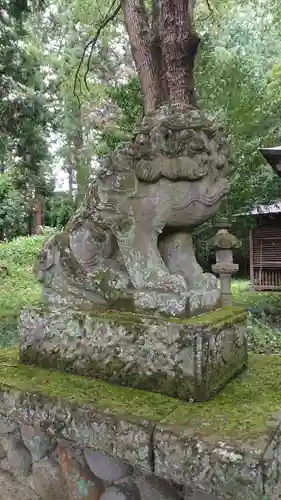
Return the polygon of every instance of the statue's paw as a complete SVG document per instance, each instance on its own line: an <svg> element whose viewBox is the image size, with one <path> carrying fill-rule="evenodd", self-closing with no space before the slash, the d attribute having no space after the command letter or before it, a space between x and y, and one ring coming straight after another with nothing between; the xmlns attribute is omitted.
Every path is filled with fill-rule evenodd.
<svg viewBox="0 0 281 500"><path fill-rule="evenodd" d="M165 292L167 292L174 293L179 295L188 293L187 292L187 285L185 280L182 276L174 274L164 274L166 275L158 276L158 279L153 282L152 287L152 288L161 290Z"/></svg>
<svg viewBox="0 0 281 500"><path fill-rule="evenodd" d="M188 281L188 285L190 289L192 289L196 290L201 289L207 291L215 290L219 289L218 280L213 274L209 273L198 273L190 278Z"/></svg>

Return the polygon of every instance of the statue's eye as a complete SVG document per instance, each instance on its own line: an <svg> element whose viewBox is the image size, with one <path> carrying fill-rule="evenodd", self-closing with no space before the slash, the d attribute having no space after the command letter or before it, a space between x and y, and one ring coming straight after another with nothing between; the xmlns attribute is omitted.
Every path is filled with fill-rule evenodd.
<svg viewBox="0 0 281 500"><path fill-rule="evenodd" d="M101 243L100 244L104 243L105 239L103 235L99 234L95 235L94 241L97 243Z"/></svg>

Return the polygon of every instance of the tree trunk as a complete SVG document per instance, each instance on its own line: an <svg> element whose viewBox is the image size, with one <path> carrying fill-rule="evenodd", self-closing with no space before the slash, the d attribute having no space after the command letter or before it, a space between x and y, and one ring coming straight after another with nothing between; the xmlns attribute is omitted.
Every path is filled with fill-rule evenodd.
<svg viewBox="0 0 281 500"><path fill-rule="evenodd" d="M152 4L153 8L151 26L149 23L143 0L123 0L123 9L125 21L133 56L135 62L144 96L146 113L155 109L160 105L166 102L196 105L193 73L195 57L199 43L199 39L192 25L193 21L193 16L196 0L153 0Z"/></svg>
<svg viewBox="0 0 281 500"><path fill-rule="evenodd" d="M76 176L77 191L76 196L79 203L83 198L84 194L89 182L90 174L90 164L84 153L84 147L83 124L82 111L77 102L71 102L71 109L68 113L69 119L72 120L71 126L67 132L68 146L69 167L72 171L72 180L73 178L73 173L75 170Z"/></svg>
<svg viewBox="0 0 281 500"><path fill-rule="evenodd" d="M76 177L77 189L76 198L78 202L81 202L84 196L87 187L89 182L90 173L90 169L87 160L83 154L84 142L82 124L81 108L77 109L75 114L76 118L76 129L73 138L73 154L74 162L76 169Z"/></svg>
<svg viewBox="0 0 281 500"><path fill-rule="evenodd" d="M146 114L156 108L161 102L158 75L158 68L161 61L156 59L161 55L156 50L153 55L151 45L152 37L147 14L143 0L123 0L123 8L125 23L129 38L133 58L136 66L144 96L144 106Z"/></svg>
<svg viewBox="0 0 281 500"><path fill-rule="evenodd" d="M67 170L68 172L68 191L70 200L73 201L73 174L74 174L72 166L69 166Z"/></svg>
<svg viewBox="0 0 281 500"><path fill-rule="evenodd" d="M163 63L165 70L165 76L169 99L170 103L183 103L196 105L193 74L195 57L199 43L199 39L192 26L193 18L193 12L195 4L195 0L158 0L158 26Z"/></svg>
<svg viewBox="0 0 281 500"><path fill-rule="evenodd" d="M41 200L38 197L35 201L34 208L34 216L33 221L34 219L34 226L33 224L34 229L34 233L35 235L39 235L43 224L43 209Z"/></svg>

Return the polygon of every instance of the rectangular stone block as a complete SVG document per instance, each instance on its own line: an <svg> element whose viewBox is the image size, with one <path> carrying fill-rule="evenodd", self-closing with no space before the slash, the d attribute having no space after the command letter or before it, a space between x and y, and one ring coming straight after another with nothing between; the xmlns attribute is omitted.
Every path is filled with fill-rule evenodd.
<svg viewBox="0 0 281 500"><path fill-rule="evenodd" d="M275 477L275 482L267 483L266 488L269 495L264 497L264 468L265 464L263 456L267 447L267 440L262 438L251 443L240 443L228 441L220 441L213 439L200 438L200 426L197 433L189 429L181 429L173 427L158 426L155 431L154 438L154 454L155 460L154 469L156 474L168 480L185 485L188 492L195 491L200 491L210 494L219 499L252 500L271 500L279 498L273 495L274 489L281 491ZM273 462L280 475L280 469L276 457ZM186 499L190 498L188 493Z"/></svg>
<svg viewBox="0 0 281 500"><path fill-rule="evenodd" d="M227 308L218 310L189 319L177 319L121 312L95 313L65 308L56 311L28 310L21 313L21 335L20 358L22 362L84 375L93 378L99 378L113 383L157 392L187 401L202 401L207 400L227 384L235 376L247 366L246 315L243 309Z"/></svg>

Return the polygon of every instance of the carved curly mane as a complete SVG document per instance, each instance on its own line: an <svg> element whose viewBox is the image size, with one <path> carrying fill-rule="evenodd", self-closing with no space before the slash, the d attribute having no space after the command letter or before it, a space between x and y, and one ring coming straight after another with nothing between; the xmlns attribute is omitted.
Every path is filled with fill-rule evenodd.
<svg viewBox="0 0 281 500"><path fill-rule="evenodd" d="M207 174L209 169L213 169L214 181L228 172L229 141L223 135L221 129L203 115L198 109L191 106L180 107L176 105L165 105L158 110L145 117L140 125L136 128L132 142L127 144L105 159L102 172L100 178L117 173L134 172L138 180L150 183L156 182L162 177L172 181L183 180L193 181L201 179Z"/></svg>

